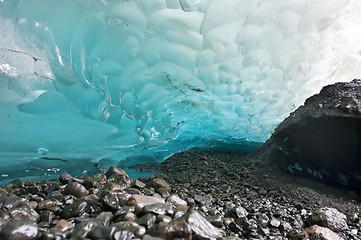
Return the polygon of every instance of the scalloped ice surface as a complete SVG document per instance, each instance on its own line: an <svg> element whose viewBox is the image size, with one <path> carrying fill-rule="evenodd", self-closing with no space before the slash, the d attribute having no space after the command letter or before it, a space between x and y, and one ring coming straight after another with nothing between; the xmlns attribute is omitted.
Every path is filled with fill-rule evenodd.
<svg viewBox="0 0 361 240"><path fill-rule="evenodd" d="M361 70L361 19L359 15L361 4L360 0L226 0L41 0L0 0L0 108L0 175L3 182L17 177L36 176L48 177L65 170L77 176L116 164L125 166L139 162L160 161L176 152L192 148L199 148L253 151L268 138L277 125L309 96L318 92L322 86L339 81L347 81L360 76Z"/></svg>

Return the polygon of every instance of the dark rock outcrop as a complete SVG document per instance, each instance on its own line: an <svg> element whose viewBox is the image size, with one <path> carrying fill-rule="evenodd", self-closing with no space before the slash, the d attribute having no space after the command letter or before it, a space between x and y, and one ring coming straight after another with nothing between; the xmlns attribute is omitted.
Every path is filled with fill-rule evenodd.
<svg viewBox="0 0 361 240"><path fill-rule="evenodd" d="M338 83L324 87L321 92L307 99L304 105L300 107L281 123L277 128L266 145L271 149L271 156L274 161L284 169L293 173L314 178L329 184L340 186L346 186L361 194L361 80L356 79L348 83Z"/></svg>

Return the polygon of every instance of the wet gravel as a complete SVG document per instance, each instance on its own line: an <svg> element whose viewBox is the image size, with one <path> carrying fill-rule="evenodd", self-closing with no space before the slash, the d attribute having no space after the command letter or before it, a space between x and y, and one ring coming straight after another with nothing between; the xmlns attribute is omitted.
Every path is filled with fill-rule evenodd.
<svg viewBox="0 0 361 240"><path fill-rule="evenodd" d="M183 152L175 155L160 164L146 164L133 166L140 171L160 171L157 175L144 179L130 179L124 170L112 166L106 173L81 178L77 178L65 173L56 180L48 181L29 180L25 181L15 180L0 189L0 239L107 239L111 240L126 239L311 239L361 239L360 198L344 190L332 188L316 182L282 173L279 169L267 160L267 155L263 153L250 154L215 152Z"/></svg>

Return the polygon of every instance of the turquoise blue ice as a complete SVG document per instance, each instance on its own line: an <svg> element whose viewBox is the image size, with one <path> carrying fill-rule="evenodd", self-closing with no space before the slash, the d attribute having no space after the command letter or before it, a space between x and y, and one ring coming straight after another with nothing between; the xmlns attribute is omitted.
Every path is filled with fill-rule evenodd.
<svg viewBox="0 0 361 240"><path fill-rule="evenodd" d="M267 140L277 125L309 96L319 91L322 86L339 81L347 81L360 76L361 24L361 1L355 0L181 0L0 0L0 169L1 181L24 176L47 176L64 171L80 174L118 164L128 165L137 162L160 161L176 152L192 148L198 148L252 151Z"/></svg>

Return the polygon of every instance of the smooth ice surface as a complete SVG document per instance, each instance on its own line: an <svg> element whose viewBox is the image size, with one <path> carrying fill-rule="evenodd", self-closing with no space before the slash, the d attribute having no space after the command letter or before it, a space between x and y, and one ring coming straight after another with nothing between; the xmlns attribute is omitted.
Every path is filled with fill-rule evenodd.
<svg viewBox="0 0 361 240"><path fill-rule="evenodd" d="M361 19L359 15L361 4L359 0L174 0L0 0L0 174L3 180L29 175L49 175L64 170L79 174L104 168L120 162L125 166L136 162L159 161L175 152L194 147L252 151L268 138L276 126L308 97L320 90L322 86L339 81L348 81L361 75Z"/></svg>

